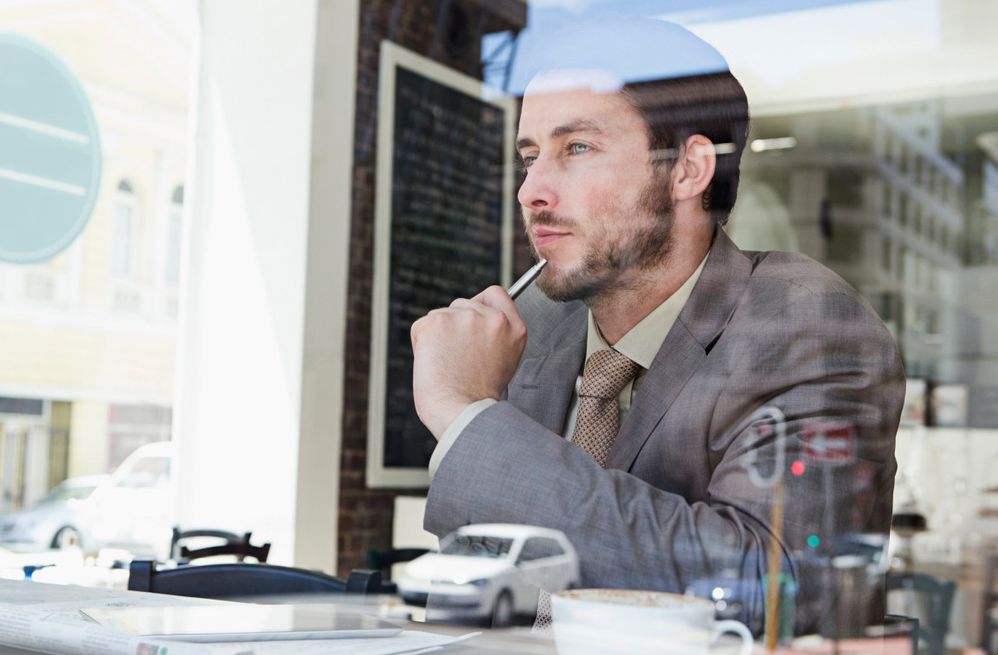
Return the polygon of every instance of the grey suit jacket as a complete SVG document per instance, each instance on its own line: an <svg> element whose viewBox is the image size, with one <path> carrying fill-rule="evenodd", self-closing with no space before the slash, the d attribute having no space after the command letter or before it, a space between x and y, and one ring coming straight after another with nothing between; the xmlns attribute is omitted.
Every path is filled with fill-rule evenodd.
<svg viewBox="0 0 998 655"><path fill-rule="evenodd" d="M583 586L654 589L681 592L699 580L738 577L757 587L745 599L744 618L758 630L762 617L761 581L767 569L767 549L774 532L771 520L773 490L758 481L782 473L786 497L782 540L783 570L792 573L797 584L797 630L813 629L821 603L821 565L851 533L887 533L890 523L895 462L894 443L904 392L904 373L894 340L867 303L839 276L803 255L777 252L742 252L718 229L700 280L635 394L604 469L560 434L585 351L587 309L581 302L555 303L533 288L517 301L528 328L528 344L504 400L480 413L460 435L434 475L426 507L425 528L440 537L465 524L491 522L532 524L563 530L579 553ZM781 459L775 430L760 429L752 417L761 408L775 408L785 416L785 452ZM833 451L822 451L821 434L844 437ZM805 464L802 476L790 473L794 461Z"/></svg>

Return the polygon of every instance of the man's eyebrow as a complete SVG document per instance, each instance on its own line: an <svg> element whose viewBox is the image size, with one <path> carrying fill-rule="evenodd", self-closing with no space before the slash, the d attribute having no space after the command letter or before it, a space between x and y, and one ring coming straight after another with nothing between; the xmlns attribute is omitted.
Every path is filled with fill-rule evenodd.
<svg viewBox="0 0 998 655"><path fill-rule="evenodd" d="M603 132L596 122L586 119L578 119L554 128L551 133L551 138L556 138L575 133L584 132L600 133Z"/></svg>
<svg viewBox="0 0 998 655"><path fill-rule="evenodd" d="M581 132L602 133L602 130L596 122L586 119L578 119L559 126L553 129L550 134L551 138L560 138L567 135ZM535 140L525 137L517 140L516 145L517 149L536 146Z"/></svg>
<svg viewBox="0 0 998 655"><path fill-rule="evenodd" d="M516 148L519 150L536 145L533 139L527 138L519 138L516 143Z"/></svg>

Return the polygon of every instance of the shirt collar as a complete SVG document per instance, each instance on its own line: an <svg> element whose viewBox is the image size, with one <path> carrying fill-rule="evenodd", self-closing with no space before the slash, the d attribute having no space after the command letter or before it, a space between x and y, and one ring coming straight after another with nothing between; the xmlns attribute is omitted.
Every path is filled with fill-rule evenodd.
<svg viewBox="0 0 998 655"><path fill-rule="evenodd" d="M623 354L646 370L650 367L661 346L687 301L704 267L707 257L705 256L697 268L678 290L670 296L624 335L612 348ZM588 314L588 326L586 358L598 350L611 348L601 333L590 310Z"/></svg>

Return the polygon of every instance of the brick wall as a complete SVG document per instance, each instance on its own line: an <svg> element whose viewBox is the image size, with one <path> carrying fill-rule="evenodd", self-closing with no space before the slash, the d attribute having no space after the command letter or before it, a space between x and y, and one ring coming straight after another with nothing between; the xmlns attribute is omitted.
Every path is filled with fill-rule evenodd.
<svg viewBox="0 0 998 655"><path fill-rule="evenodd" d="M354 161L346 348L343 437L341 468L338 545L338 573L345 576L351 569L364 565L367 550L390 548L394 496L406 494L426 495L418 490L369 489L365 486L369 356L373 245L377 118L377 93L380 40L385 39L481 80L480 43L483 34L523 27L526 9L522 0L362 0L359 32ZM515 268L522 271L530 264L525 248L525 238L519 236Z"/></svg>

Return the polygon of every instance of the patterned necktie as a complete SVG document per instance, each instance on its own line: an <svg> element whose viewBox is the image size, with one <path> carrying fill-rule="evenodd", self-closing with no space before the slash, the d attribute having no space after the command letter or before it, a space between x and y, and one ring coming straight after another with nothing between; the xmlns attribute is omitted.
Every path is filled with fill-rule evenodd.
<svg viewBox="0 0 998 655"><path fill-rule="evenodd" d="M619 428L619 414L618 395L636 375L640 366L616 350L604 349L593 353L586 362L579 397L577 417L571 441L593 456L600 466L605 468L608 455Z"/></svg>
<svg viewBox="0 0 998 655"><path fill-rule="evenodd" d="M623 389L636 375L640 366L619 352L611 349L602 349L590 355L585 366L580 390L576 421L572 437L573 442L591 455L601 467L605 468L610 449L619 431L619 410L618 397ZM546 634L550 631L551 617L550 594L541 588L539 592L537 613L533 629L533 633Z"/></svg>

